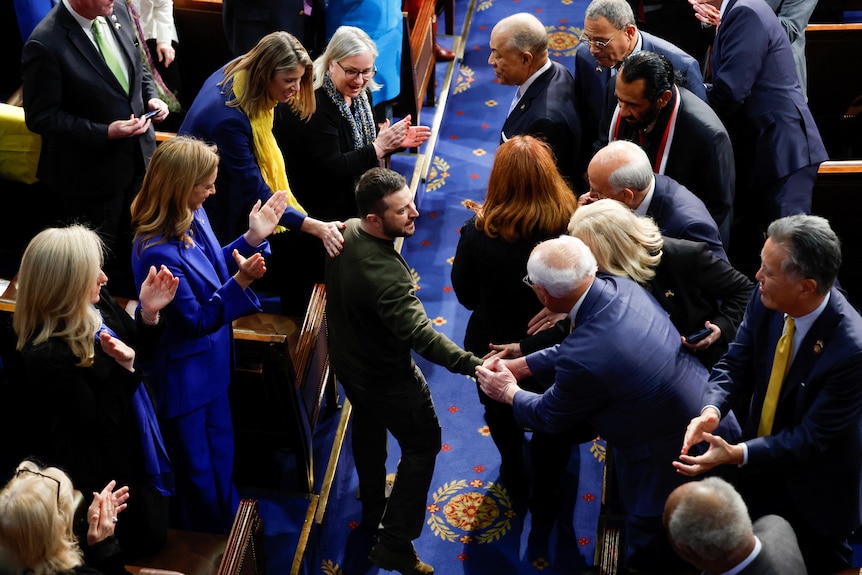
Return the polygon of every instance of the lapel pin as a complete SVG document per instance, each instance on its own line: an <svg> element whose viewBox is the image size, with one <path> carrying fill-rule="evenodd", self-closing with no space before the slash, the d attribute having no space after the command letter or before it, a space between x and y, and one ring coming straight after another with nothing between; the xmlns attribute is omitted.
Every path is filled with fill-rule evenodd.
<svg viewBox="0 0 862 575"><path fill-rule="evenodd" d="M114 24L116 30L117 28L117 30L121 29L121 25L117 20L117 16L114 14L112 14L111 18Z"/></svg>
<svg viewBox="0 0 862 575"><path fill-rule="evenodd" d="M601 73L603 71L602 66L596 66L595 71L599 73Z"/></svg>
<svg viewBox="0 0 862 575"><path fill-rule="evenodd" d="M673 291L671 290L667 290L664 295L665 295L666 298L674 297L675 295Z"/></svg>
<svg viewBox="0 0 862 575"><path fill-rule="evenodd" d="M823 350L824 348L824 344L823 340L817 340L813 348L813 352L816 354L820 354Z"/></svg>

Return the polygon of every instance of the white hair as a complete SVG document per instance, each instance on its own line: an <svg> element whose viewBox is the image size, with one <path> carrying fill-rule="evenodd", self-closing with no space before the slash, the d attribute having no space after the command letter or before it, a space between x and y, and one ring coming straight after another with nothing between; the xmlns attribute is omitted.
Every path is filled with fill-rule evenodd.
<svg viewBox="0 0 862 575"><path fill-rule="evenodd" d="M527 263L527 271L531 280L542 287L553 297L559 298L570 295L587 278L596 274L598 268L596 260L589 248L581 239L565 235L554 239L543 242L533 250Z"/></svg>

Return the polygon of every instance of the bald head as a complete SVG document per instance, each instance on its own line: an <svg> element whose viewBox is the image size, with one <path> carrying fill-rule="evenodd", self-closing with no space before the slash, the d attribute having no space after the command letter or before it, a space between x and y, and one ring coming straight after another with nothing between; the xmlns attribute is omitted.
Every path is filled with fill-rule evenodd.
<svg viewBox="0 0 862 575"><path fill-rule="evenodd" d="M616 199L632 209L637 208L643 200L654 179L654 175L648 156L640 147L631 142L621 140L610 143L595 154L588 167L588 174L591 192L595 197Z"/></svg>
<svg viewBox="0 0 862 575"><path fill-rule="evenodd" d="M671 544L679 555L688 562L709 573L718 573L728 570L748 556L754 546L754 536L751 521L745 504L732 485L716 476L699 481L686 483L675 489L666 501L663 518Z"/></svg>
<svg viewBox="0 0 862 575"><path fill-rule="evenodd" d="M490 41L491 54L488 62L493 68L499 82L504 85L521 85L548 61L548 39L545 27L536 17L528 13L518 13L500 20L492 30Z"/></svg>

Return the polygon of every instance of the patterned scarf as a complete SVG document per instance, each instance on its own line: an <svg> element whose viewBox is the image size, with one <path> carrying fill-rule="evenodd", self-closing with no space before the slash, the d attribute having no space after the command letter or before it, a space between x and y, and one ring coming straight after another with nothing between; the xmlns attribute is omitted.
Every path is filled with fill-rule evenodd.
<svg viewBox="0 0 862 575"><path fill-rule="evenodd" d="M277 143L272 131L274 119L275 102L269 109L255 117L248 116L252 130L252 141L254 154L261 172L262 177L272 193L279 190L287 190L287 205L306 215L307 213L290 190L283 155ZM246 80L247 74L243 69L235 73L233 80L232 90L238 98L242 96L246 87ZM282 226L278 226L276 232L280 232L286 229Z"/></svg>
<svg viewBox="0 0 862 575"><path fill-rule="evenodd" d="M351 106L347 105L344 97L336 88L327 70L323 86L327 95L338 108L341 114L349 123L352 133L354 149L358 150L374 142L376 135L376 126L366 89L362 91L359 96L353 99L354 104L351 112Z"/></svg>

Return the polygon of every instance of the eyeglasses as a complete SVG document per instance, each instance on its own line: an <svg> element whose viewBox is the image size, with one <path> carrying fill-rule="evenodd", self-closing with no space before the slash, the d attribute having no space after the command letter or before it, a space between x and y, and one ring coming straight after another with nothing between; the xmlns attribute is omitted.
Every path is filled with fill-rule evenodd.
<svg viewBox="0 0 862 575"><path fill-rule="evenodd" d="M56 483L57 487L56 499L58 508L60 504L60 481L53 477L25 468L21 468L16 471L16 477L18 477L24 473L28 473L37 476L47 479Z"/></svg>
<svg viewBox="0 0 862 575"><path fill-rule="evenodd" d="M364 80L369 80L373 78L376 74L377 70L376 66L370 69L364 70L347 69L342 66L339 61L334 62L343 70L345 77L349 80L353 80L361 75Z"/></svg>
<svg viewBox="0 0 862 575"><path fill-rule="evenodd" d="M529 276L530 275L526 275L522 278L522 282L526 285L532 287L536 285L533 281Z"/></svg>
<svg viewBox="0 0 862 575"><path fill-rule="evenodd" d="M613 40L623 29L619 29L609 39L605 41L595 40L590 39L588 35L582 34L579 38L579 42L585 43L589 46L596 46L602 49L606 48Z"/></svg>

